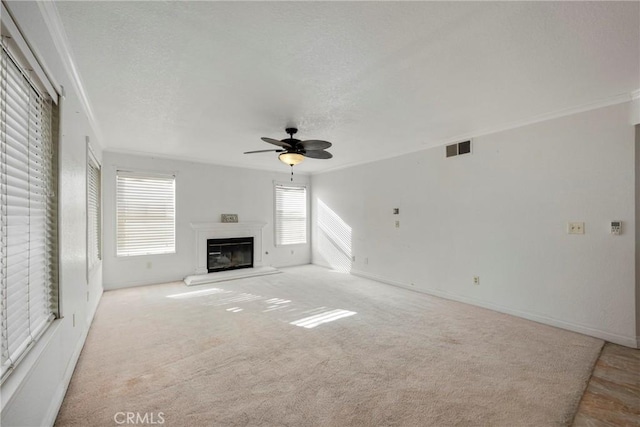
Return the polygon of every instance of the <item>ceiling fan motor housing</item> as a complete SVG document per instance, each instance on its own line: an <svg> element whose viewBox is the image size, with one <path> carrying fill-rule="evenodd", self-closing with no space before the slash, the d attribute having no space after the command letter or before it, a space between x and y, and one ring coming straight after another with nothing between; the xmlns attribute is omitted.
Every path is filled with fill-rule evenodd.
<svg viewBox="0 0 640 427"><path fill-rule="evenodd" d="M281 140L281 141L290 145L291 147L296 148L296 145L301 142L300 140L292 138L288 138Z"/></svg>
<svg viewBox="0 0 640 427"><path fill-rule="evenodd" d="M298 132L297 128L291 127L285 129L290 137L281 140L265 137L260 138L266 142L281 147L281 149L267 150L260 150L245 152L245 154L258 153L272 151L283 153L279 155L280 160L288 164L293 164L283 159L287 158L297 160L296 164L302 161L302 157L308 157L318 159L328 159L332 158L332 154L324 150L332 146L330 142L319 140L308 140L302 141L292 137Z"/></svg>

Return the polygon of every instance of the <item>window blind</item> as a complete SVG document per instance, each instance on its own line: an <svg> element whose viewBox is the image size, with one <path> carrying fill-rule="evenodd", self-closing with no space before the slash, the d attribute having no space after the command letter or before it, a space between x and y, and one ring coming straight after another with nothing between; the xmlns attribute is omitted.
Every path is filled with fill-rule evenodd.
<svg viewBox="0 0 640 427"><path fill-rule="evenodd" d="M175 176L157 175L118 170L117 175L117 256L134 256L138 255L171 253L175 252Z"/></svg>
<svg viewBox="0 0 640 427"><path fill-rule="evenodd" d="M1 322L0 327L1 373L2 379L6 376L43 332L54 318L57 311L57 205L55 191L57 187L57 156L54 138L56 110L52 100L39 92L32 81L8 52L3 41L0 63L0 246L0 267L1 271L0 294Z"/></svg>
<svg viewBox="0 0 640 427"><path fill-rule="evenodd" d="M306 187L302 186L292 186L277 184L275 186L275 231L276 245L306 244L307 240L307 212Z"/></svg>
<svg viewBox="0 0 640 427"><path fill-rule="evenodd" d="M101 172L100 167L97 162L92 156L88 156L87 169L87 250L88 270L90 271L99 263L102 258L101 250L102 246L101 213Z"/></svg>

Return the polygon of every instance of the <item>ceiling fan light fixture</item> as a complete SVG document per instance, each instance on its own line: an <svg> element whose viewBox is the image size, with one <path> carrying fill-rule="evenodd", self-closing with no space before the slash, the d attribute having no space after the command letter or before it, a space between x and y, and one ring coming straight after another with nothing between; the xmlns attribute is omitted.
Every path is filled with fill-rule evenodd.
<svg viewBox="0 0 640 427"><path fill-rule="evenodd" d="M305 157L301 154L297 153L292 153L284 152L286 153L281 153L279 156L280 161L288 165L293 166L303 162Z"/></svg>

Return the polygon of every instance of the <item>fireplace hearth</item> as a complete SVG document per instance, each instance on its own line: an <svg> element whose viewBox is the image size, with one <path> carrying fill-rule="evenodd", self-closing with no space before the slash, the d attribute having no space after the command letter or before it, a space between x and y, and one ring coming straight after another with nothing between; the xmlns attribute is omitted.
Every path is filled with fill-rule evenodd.
<svg viewBox="0 0 640 427"><path fill-rule="evenodd" d="M245 268L252 268L254 259L254 237L241 237L239 238L229 238L207 239L207 269L209 273L223 271Z"/></svg>

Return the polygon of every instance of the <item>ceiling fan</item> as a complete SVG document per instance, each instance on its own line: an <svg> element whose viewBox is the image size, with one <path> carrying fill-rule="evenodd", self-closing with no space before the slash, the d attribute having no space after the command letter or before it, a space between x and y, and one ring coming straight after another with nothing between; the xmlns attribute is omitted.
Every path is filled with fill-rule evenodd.
<svg viewBox="0 0 640 427"><path fill-rule="evenodd" d="M246 154L269 152L275 152L280 153L278 157L284 163L291 166L293 176L293 166L303 162L305 157L317 159L329 159L333 157L326 149L332 146L330 142L319 140L308 140L302 141L293 137L297 132L298 128L286 128L285 130L289 137L282 140L278 140L266 137L260 138L266 142L283 148L277 149L250 151L243 153Z"/></svg>

